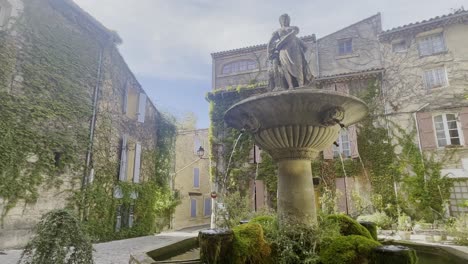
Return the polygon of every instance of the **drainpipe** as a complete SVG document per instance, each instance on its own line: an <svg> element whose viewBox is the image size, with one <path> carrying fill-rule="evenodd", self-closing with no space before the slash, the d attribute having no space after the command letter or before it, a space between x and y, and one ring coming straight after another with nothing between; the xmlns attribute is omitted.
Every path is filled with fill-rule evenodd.
<svg viewBox="0 0 468 264"><path fill-rule="evenodd" d="M97 108L98 97L100 86L101 76L102 62L103 52L103 48L101 48L98 59L98 63L97 76L93 99L93 112L90 126L90 130L89 145L86 157L86 162L85 171L82 180L82 184L81 188L83 191L85 187L89 182L89 175L92 170L90 169L91 157L93 146L94 134L96 122Z"/></svg>

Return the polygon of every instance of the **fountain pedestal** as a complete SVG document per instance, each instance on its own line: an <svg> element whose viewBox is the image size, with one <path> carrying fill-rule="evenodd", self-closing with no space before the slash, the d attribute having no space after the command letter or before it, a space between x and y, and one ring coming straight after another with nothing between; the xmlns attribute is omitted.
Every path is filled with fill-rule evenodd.
<svg viewBox="0 0 468 264"><path fill-rule="evenodd" d="M360 100L344 93L314 89L308 87L291 90L262 94L248 98L232 106L225 114L225 120L227 124L234 128L247 130L253 134L256 144L269 153L278 164L278 213L280 224L291 223L310 225L317 223L313 182L311 168L311 160L317 157L318 153L329 146L337 139L340 129L339 123L346 126L357 122L367 114L367 106Z"/></svg>

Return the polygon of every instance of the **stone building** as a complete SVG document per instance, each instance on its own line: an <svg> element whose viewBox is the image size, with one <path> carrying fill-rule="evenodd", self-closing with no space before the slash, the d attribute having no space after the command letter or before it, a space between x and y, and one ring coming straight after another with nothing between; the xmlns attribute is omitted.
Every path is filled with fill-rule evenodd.
<svg viewBox="0 0 468 264"><path fill-rule="evenodd" d="M356 95L363 89L367 87L369 81L382 76L382 70L378 37L381 30L381 17L379 13L328 35L317 39L315 35L301 37L308 47L305 55L310 71L320 87ZM240 85L253 85L261 87L267 83L267 44L212 53L213 65L213 90L229 90ZM324 151L324 159L332 159L340 154L347 158L355 158L359 156L357 147L356 128L352 126L343 130L338 141L340 147ZM351 190L369 189L369 181L357 179L347 185L344 178L337 178L336 187L351 200ZM347 202L345 196L341 196L339 203L341 211L347 211ZM214 162L214 166L223 167L223 161Z"/></svg>
<svg viewBox="0 0 468 264"><path fill-rule="evenodd" d="M180 203L176 208L172 218L172 229L178 229L209 224L212 212L211 184L209 172L209 159L208 134L208 129L199 129L197 130L188 130L178 131L176 141L176 148L175 171L173 178L174 189L180 199Z"/></svg>
<svg viewBox="0 0 468 264"><path fill-rule="evenodd" d="M417 130L420 152L435 152L440 158L448 152L453 153L453 157L444 162L443 174L456 179L450 198L450 214L455 215L468 209L458 205L468 199L468 154L466 147L468 140L468 106L466 102L466 90L468 86L467 69L467 57L468 51L466 46L468 27L468 11L461 10L454 13L384 31L382 30L380 13L372 16L321 38L311 35L302 38L308 47L306 58L309 62L309 66L319 88L328 89L358 95L368 87L370 81L377 80L381 87L385 108L384 116L387 121L392 122L407 131ZM262 87L267 83L266 54L266 44L213 53L213 79L212 86L214 91L223 90L229 91L234 87L248 85ZM352 126L342 131L337 141L340 147L333 147L322 152L325 160L340 157L358 159L359 155L356 137L356 128ZM356 177L350 180L346 178L336 178L336 188L349 197L343 196L339 200L340 209L344 211L351 201L350 192L370 189L369 182L363 177Z"/></svg>
<svg viewBox="0 0 468 264"><path fill-rule="evenodd" d="M130 195L124 190L137 188L133 186L145 183L155 175L154 163L157 139L156 130L162 117L144 91L118 51L117 44L121 41L116 33L106 28L70 0L0 0L0 109L1 158L0 171L0 208L1 214L0 237L0 248L22 247L31 234L31 229L43 214L51 210L65 207L78 209L83 220L98 234L111 238L114 232L123 235L134 226L138 226L146 215L138 206L142 194L134 190Z"/></svg>
<svg viewBox="0 0 468 264"><path fill-rule="evenodd" d="M381 45L382 61L385 72L385 78L383 84L383 97L385 101L385 113L388 119L397 124L408 131L416 131L418 145L421 152L434 153L441 158L449 153L454 155L445 162L441 173L455 179L450 199L450 214L455 215L462 212L467 212L468 208L459 206L462 202L468 200L468 104L466 100L466 94L468 90L468 48L465 44L468 40L468 11L460 10L451 14L445 15L399 27L382 32L379 37Z"/></svg>

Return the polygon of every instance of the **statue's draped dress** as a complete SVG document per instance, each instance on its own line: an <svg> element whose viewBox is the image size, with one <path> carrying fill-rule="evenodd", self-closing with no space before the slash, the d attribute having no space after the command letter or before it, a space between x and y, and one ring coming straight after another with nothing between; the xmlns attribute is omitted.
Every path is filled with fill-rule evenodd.
<svg viewBox="0 0 468 264"><path fill-rule="evenodd" d="M300 39L294 35L287 38L290 39L283 44L279 52L279 58L281 66L284 72L284 74L288 74L296 78L296 79L300 87L306 84L308 75L307 63L304 56L305 46L301 39ZM280 41L293 30L295 29L298 31L298 27L286 27L278 29L275 33Z"/></svg>

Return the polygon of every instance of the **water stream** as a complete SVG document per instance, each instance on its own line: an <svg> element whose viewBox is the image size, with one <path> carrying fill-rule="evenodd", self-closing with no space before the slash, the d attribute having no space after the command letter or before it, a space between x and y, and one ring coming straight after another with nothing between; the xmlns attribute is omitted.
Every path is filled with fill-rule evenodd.
<svg viewBox="0 0 468 264"><path fill-rule="evenodd" d="M231 163L234 152L235 154L236 148L236 147L239 141L243 134L243 131L241 131L234 144L233 147L232 151L230 155L228 163L226 168L225 175L223 182L223 187L225 191L226 189L226 184L229 172L229 170Z"/></svg>

